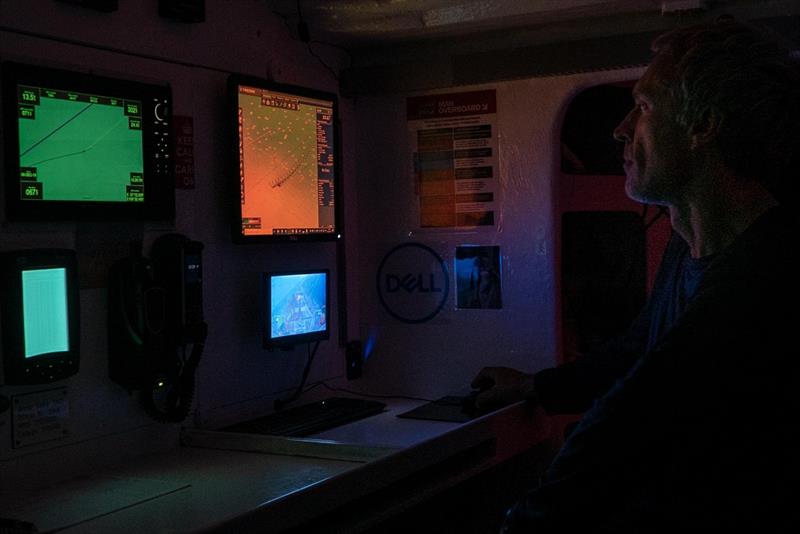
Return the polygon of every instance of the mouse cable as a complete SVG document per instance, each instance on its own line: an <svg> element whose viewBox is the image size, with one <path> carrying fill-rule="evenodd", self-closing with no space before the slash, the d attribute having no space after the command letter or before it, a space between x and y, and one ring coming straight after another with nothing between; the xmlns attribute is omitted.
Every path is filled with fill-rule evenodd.
<svg viewBox="0 0 800 534"><path fill-rule="evenodd" d="M293 394L285 399L275 399L273 406L275 411L281 410L285 405L298 399L302 393L304 393L303 389L307 380L313 360L320 343L318 340L314 345L313 350L309 344L308 346L308 357L306 365L304 369L301 381L295 390Z"/></svg>
<svg viewBox="0 0 800 534"><path fill-rule="evenodd" d="M343 388L336 388L324 382L317 382L305 390L304 393L319 386L322 386L331 391L336 392L348 393L349 394L360 397L382 399L399 399L428 402L436 402L430 399L419 397L400 395L381 395L364 393Z"/></svg>

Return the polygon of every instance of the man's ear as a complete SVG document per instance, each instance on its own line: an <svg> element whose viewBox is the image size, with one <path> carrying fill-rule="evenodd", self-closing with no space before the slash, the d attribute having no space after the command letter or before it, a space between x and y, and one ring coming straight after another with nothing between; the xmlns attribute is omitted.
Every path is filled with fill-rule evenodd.
<svg viewBox="0 0 800 534"><path fill-rule="evenodd" d="M702 115L690 128L689 134L690 148L695 149L712 143L716 138L720 129L722 119L718 111L712 108L707 108Z"/></svg>

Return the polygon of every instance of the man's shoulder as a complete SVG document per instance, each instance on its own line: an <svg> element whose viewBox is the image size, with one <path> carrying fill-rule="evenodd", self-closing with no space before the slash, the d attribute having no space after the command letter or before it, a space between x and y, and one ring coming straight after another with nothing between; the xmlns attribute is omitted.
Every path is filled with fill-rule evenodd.
<svg viewBox="0 0 800 534"><path fill-rule="evenodd" d="M798 239L799 219L795 213L784 207L778 206L769 210L756 220L721 256L721 261L732 264L746 266L757 271L763 269L778 271L785 266L794 265L798 259Z"/></svg>

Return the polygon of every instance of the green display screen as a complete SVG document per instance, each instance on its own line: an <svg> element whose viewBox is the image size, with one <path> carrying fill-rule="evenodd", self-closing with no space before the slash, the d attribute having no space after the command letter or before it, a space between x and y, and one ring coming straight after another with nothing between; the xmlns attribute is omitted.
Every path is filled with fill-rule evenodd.
<svg viewBox="0 0 800 534"><path fill-rule="evenodd" d="M40 201L121 202L144 202L143 166L142 105L140 101L31 86L17 86L19 138L20 195L21 200Z"/></svg>
<svg viewBox="0 0 800 534"><path fill-rule="evenodd" d="M69 328L67 300L67 273L65 268L51 268L47 269L22 270L22 289L24 348L25 358L56 352L65 352L69 350Z"/></svg>

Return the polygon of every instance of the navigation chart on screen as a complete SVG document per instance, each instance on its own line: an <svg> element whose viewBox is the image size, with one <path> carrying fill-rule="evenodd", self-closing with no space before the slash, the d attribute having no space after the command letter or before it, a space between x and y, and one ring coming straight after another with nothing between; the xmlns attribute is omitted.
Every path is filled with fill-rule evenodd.
<svg viewBox="0 0 800 534"><path fill-rule="evenodd" d="M333 209L333 175L332 134L332 103L307 98L280 94L243 86L239 94L239 116L242 229L244 234L299 233L332 230L334 218L325 216L328 211Z"/></svg>
<svg viewBox="0 0 800 534"><path fill-rule="evenodd" d="M144 202L141 102L112 97L33 87L19 87L18 96L21 198L25 200L92 201L121 201Z"/></svg>

